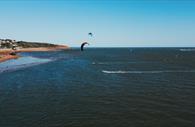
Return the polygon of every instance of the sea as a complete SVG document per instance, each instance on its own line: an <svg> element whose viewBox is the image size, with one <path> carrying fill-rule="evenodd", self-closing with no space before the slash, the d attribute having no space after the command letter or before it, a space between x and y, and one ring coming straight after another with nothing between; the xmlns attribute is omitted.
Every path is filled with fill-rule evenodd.
<svg viewBox="0 0 195 127"><path fill-rule="evenodd" d="M77 48L73 48L68 50L51 52L38 52L20 53L21 58L0 63L0 127L195 127L195 48L87 48L82 52Z"/></svg>

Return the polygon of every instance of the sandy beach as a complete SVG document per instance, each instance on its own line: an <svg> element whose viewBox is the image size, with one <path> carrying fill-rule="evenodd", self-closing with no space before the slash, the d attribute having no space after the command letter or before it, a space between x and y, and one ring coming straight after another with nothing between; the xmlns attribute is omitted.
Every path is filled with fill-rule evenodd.
<svg viewBox="0 0 195 127"><path fill-rule="evenodd" d="M67 49L70 47L61 45L60 46L52 47L47 47L31 48L24 48L18 49L15 51L16 53L25 52L37 52L44 51L42 52L47 51L55 51L60 50ZM11 49L0 49L0 62L2 62L12 59L16 59L20 57L19 55L10 55L11 51L12 52L14 51Z"/></svg>

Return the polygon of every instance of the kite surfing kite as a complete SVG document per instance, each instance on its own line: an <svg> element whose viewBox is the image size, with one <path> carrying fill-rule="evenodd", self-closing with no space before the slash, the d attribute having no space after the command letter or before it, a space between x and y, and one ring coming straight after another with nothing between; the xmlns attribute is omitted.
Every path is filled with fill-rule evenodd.
<svg viewBox="0 0 195 127"><path fill-rule="evenodd" d="M88 33L89 36L93 37L93 33L89 32L91 33Z"/></svg>
<svg viewBox="0 0 195 127"><path fill-rule="evenodd" d="M83 44L82 42L80 49L81 47L81 51L84 51L84 47L87 43L88 46L90 44L88 42L84 42ZM91 32L87 34L91 37L93 37L93 33L92 34Z"/></svg>
<svg viewBox="0 0 195 127"><path fill-rule="evenodd" d="M84 47L86 44L89 45L89 43L85 42L81 44L81 51L85 50L84 49Z"/></svg>

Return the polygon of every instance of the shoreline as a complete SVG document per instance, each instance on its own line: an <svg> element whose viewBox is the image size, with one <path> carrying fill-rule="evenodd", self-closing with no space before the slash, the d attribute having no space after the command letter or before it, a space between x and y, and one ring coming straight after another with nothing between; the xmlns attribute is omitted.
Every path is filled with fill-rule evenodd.
<svg viewBox="0 0 195 127"><path fill-rule="evenodd" d="M3 62L8 61L6 60L16 59L20 57L19 55L10 55L11 52L17 52L15 53L26 52L42 52L51 51L55 51L69 49L69 47L67 46L57 46L55 47L46 47L30 48L24 48L18 49L15 51L14 51L11 49L0 49L0 63Z"/></svg>
<svg viewBox="0 0 195 127"><path fill-rule="evenodd" d="M9 55L4 55L0 56L0 63L3 62L8 61L6 60L16 59L20 57L21 56L15 55L11 55L7 54Z"/></svg>

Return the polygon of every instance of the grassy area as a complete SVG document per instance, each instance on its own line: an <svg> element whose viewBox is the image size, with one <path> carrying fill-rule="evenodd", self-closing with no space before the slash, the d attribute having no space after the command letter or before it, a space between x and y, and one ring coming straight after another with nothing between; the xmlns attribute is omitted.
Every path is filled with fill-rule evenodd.
<svg viewBox="0 0 195 127"><path fill-rule="evenodd" d="M57 46L57 45L46 43L30 42L20 41L16 42L17 46L24 48L31 48L44 47L53 47Z"/></svg>

